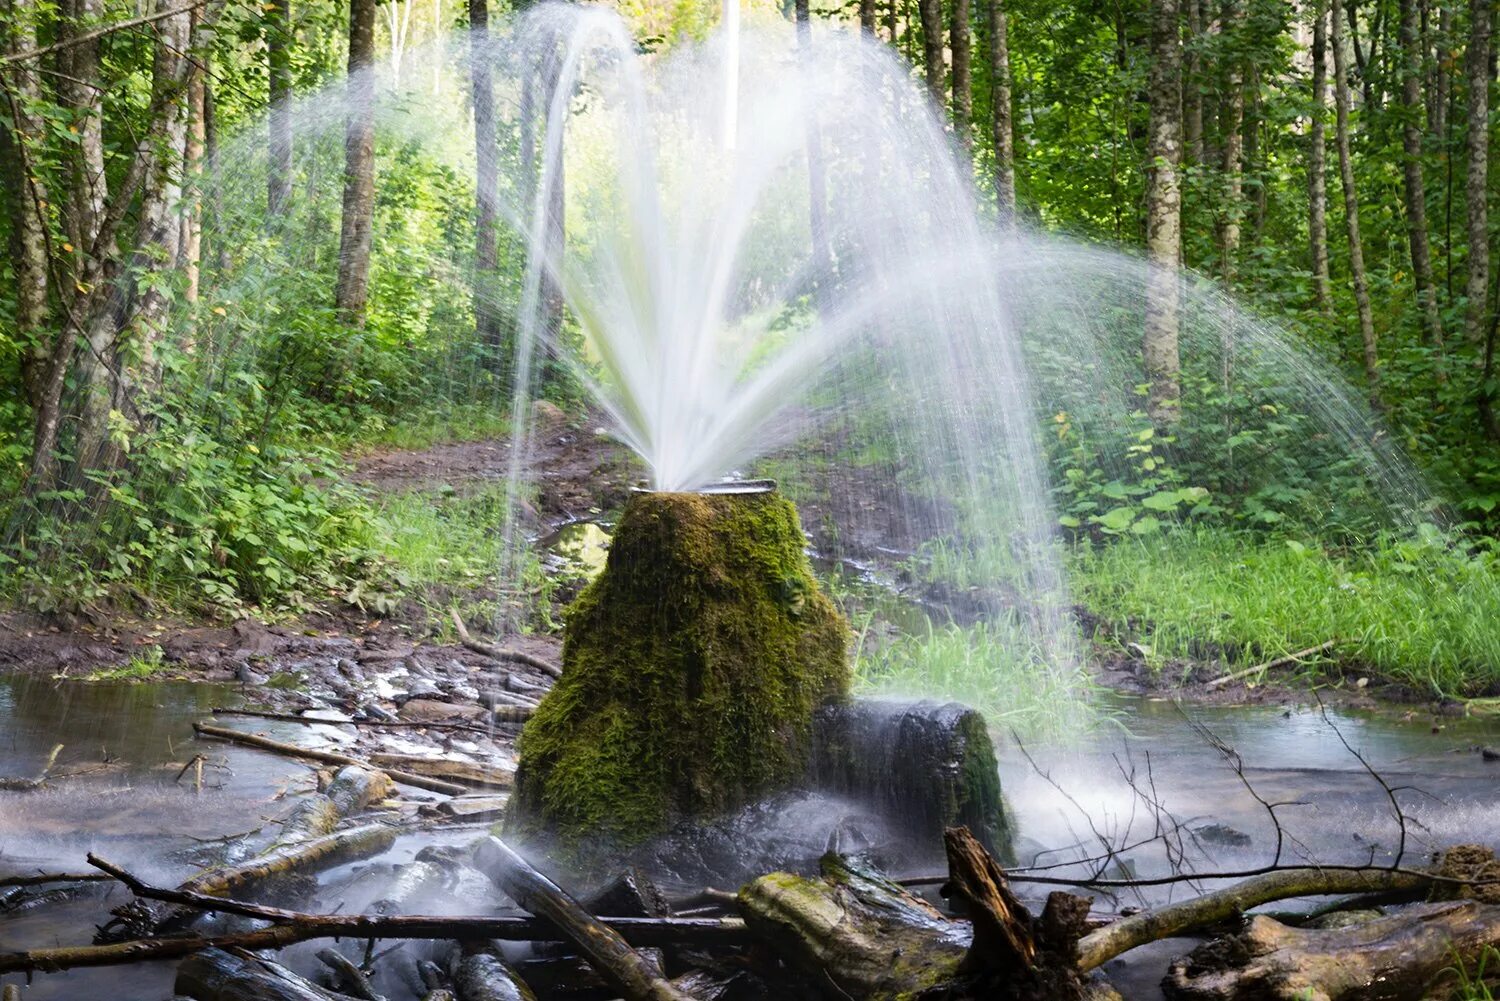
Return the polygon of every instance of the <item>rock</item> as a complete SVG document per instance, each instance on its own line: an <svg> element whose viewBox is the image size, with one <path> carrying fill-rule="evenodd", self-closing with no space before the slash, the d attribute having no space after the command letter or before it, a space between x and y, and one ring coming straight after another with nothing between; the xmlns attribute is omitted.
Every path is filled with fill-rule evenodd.
<svg viewBox="0 0 1500 1001"><path fill-rule="evenodd" d="M464 784L504 789L510 788L514 781L514 768L460 760L391 753L374 753L369 756L371 763L381 767L395 769L433 777L447 779Z"/></svg>
<svg viewBox="0 0 1500 1001"><path fill-rule="evenodd" d="M509 796L463 796L447 799L437 805L438 812L457 819L471 821L478 821L503 818L509 801Z"/></svg>
<svg viewBox="0 0 1500 1001"><path fill-rule="evenodd" d="M1228 847L1243 848L1248 847L1253 843L1250 836L1238 830L1223 824L1214 823L1194 828L1193 833L1202 841L1209 844Z"/></svg>
<svg viewBox="0 0 1500 1001"><path fill-rule="evenodd" d="M407 697L419 699L426 697L443 695L443 691L434 681L423 677L413 677L407 685Z"/></svg>
<svg viewBox="0 0 1500 1001"><path fill-rule="evenodd" d="M1384 912L1376 908L1334 911L1317 917L1307 922L1303 927L1315 929L1329 930L1353 927L1384 916Z"/></svg>
<svg viewBox="0 0 1500 1001"><path fill-rule="evenodd" d="M457 704L421 698L411 698L401 705L398 715L400 719L412 722L435 722L459 720L476 720L488 714L483 706L471 704Z"/></svg>

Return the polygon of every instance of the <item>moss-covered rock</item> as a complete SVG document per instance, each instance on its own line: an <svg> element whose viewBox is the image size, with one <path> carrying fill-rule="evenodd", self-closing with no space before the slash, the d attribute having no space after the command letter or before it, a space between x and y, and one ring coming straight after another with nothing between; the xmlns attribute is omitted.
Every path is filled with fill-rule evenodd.
<svg viewBox="0 0 1500 1001"><path fill-rule="evenodd" d="M583 592L567 614L562 676L528 723L520 739L521 760L508 828L514 833L548 832L574 847L621 848L640 842L683 819L721 813L803 780L809 764L813 713L821 703L847 693L849 626L816 584L804 552L805 540L793 505L774 492L736 494L641 493L629 500L618 526L603 573Z"/></svg>

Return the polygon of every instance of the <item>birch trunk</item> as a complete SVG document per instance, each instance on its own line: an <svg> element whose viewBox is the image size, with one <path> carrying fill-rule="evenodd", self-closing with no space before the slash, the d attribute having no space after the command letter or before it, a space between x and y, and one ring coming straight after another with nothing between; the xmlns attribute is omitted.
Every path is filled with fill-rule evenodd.
<svg viewBox="0 0 1500 1001"><path fill-rule="evenodd" d="M1182 52L1179 0L1153 0L1151 7L1151 66L1148 86L1150 103L1149 169L1147 187L1147 246L1150 262L1143 343L1143 360L1149 386L1147 412L1157 425L1176 421L1180 405L1179 290L1177 270L1181 254L1181 192L1180 188Z"/></svg>
<svg viewBox="0 0 1500 1001"><path fill-rule="evenodd" d="M991 136L995 158L994 177L998 212L1003 225L1012 225L1015 219L1016 202L1012 104L1007 17L1003 0L985 0L988 14L991 93Z"/></svg>
<svg viewBox="0 0 1500 1001"><path fill-rule="evenodd" d="M1400 0L1400 51L1402 76L1401 99L1403 126L1403 169L1408 235L1415 287L1422 314L1424 335L1428 343L1442 352L1443 334L1433 280L1424 183L1422 116L1422 51L1416 0Z"/></svg>
<svg viewBox="0 0 1500 1001"><path fill-rule="evenodd" d="M1359 320L1364 367L1372 405L1380 406L1377 345L1364 262L1359 220L1358 201L1350 148L1350 111L1351 101L1343 43L1343 13L1341 4L1337 0L1332 4L1330 42L1333 52L1336 117L1336 140L1350 254L1351 276Z"/></svg>
<svg viewBox="0 0 1500 1001"><path fill-rule="evenodd" d="M1309 193L1309 238L1312 278L1315 304L1321 313L1330 318L1332 314L1327 223L1326 147L1325 123L1327 82L1326 59L1327 40L1326 35L1327 13L1322 0L1314 0L1313 9L1311 108L1308 135L1307 169Z"/></svg>
<svg viewBox="0 0 1500 1001"><path fill-rule="evenodd" d="M374 195L374 109L375 91L372 65L374 53L375 0L351 0L350 12L345 163L339 265L335 299L335 307L343 322L352 326L363 326L367 307Z"/></svg>
<svg viewBox="0 0 1500 1001"><path fill-rule="evenodd" d="M1468 270L1466 288L1465 336L1470 343L1481 344L1485 338L1489 275L1487 203L1488 169L1488 94L1490 79L1491 0L1470 0L1470 34L1465 64L1468 87L1468 118L1466 198L1468 229Z"/></svg>

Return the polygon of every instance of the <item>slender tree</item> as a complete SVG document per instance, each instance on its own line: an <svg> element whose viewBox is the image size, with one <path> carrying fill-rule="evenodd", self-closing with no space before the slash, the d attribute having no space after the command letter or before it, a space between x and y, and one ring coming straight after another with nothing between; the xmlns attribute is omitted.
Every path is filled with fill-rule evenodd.
<svg viewBox="0 0 1500 1001"><path fill-rule="evenodd" d="M994 179L998 212L1003 224L1011 224L1015 219L1016 197L1011 82L1007 17L1003 0L985 0L988 19L988 48L991 95L991 118L990 127L994 158Z"/></svg>
<svg viewBox="0 0 1500 1001"><path fill-rule="evenodd" d="M1365 373L1372 404L1380 407L1378 354L1360 230L1357 192L1351 154L1350 135L1351 98L1344 50L1343 9L1338 0L1334 0L1331 11L1330 43L1333 57L1336 118L1335 142L1337 149L1349 245L1351 277L1357 308Z"/></svg>
<svg viewBox="0 0 1500 1001"><path fill-rule="evenodd" d="M950 46L952 61L951 85L952 115L955 133L962 147L967 149L971 142L972 103L971 70L970 0L951 0L950 13Z"/></svg>
<svg viewBox="0 0 1500 1001"><path fill-rule="evenodd" d="M945 103L944 38L941 0L917 0L923 43L923 61L926 83L933 100L940 109Z"/></svg>
<svg viewBox="0 0 1500 1001"><path fill-rule="evenodd" d="M809 189L809 221L811 250L816 278L815 299L819 312L826 313L828 307L829 283L833 280L834 260L828 233L827 207L826 167L820 127L814 113L808 117L806 131ZM813 59L810 8L809 0L795 0L794 11L800 59L810 63Z"/></svg>
<svg viewBox="0 0 1500 1001"><path fill-rule="evenodd" d="M41 113L41 84L34 63L23 61L7 65L0 86L5 106L6 127L0 130L0 173L8 200L10 255L15 284L15 333L22 346L21 362L24 387L33 408L42 401L50 352L45 330L48 316L49 277L46 207L49 196L34 157L47 132ZM5 0L0 5L0 43L7 55L37 48L37 11L31 0Z"/></svg>
<svg viewBox="0 0 1500 1001"><path fill-rule="evenodd" d="M1309 238L1312 279L1315 305L1326 318L1332 315L1327 222L1326 148L1325 124L1327 80L1326 64L1327 32L1327 13L1322 0L1314 0L1311 53L1311 86L1307 162Z"/></svg>
<svg viewBox="0 0 1500 1001"><path fill-rule="evenodd" d="M187 181L186 197L181 208L179 247L179 257L184 275L184 300L191 303L199 300L203 222L202 189L206 134L206 115L205 111L208 47L203 36L204 20L200 9L190 13L190 52L186 98L187 124L183 152L183 163Z"/></svg>
<svg viewBox="0 0 1500 1001"><path fill-rule="evenodd" d="M1186 43L1184 51L1183 108L1185 154L1195 164L1202 164L1206 161L1204 146L1204 110L1201 46L1205 30L1203 6L1205 0L1186 0Z"/></svg>
<svg viewBox="0 0 1500 1001"><path fill-rule="evenodd" d="M498 153L493 81L490 61L487 0L468 0L470 74L475 131L476 173L476 205L474 306L478 339L488 349L492 366L500 372L507 363L495 287L498 265Z"/></svg>
<svg viewBox="0 0 1500 1001"><path fill-rule="evenodd" d="M1488 94L1490 79L1491 0L1470 0L1469 40L1465 60L1468 94L1468 118L1466 198L1468 227L1468 268L1466 288L1465 336L1472 343L1482 343L1485 337L1489 274L1487 195L1488 185Z"/></svg>
<svg viewBox="0 0 1500 1001"><path fill-rule="evenodd" d="M1226 285L1233 285L1236 278L1244 211L1243 134L1245 103L1245 83L1244 60L1237 50L1225 59L1225 77L1220 110L1222 197L1218 229L1221 277ZM1236 50L1244 45L1245 0L1225 0L1221 9L1221 32Z"/></svg>
<svg viewBox="0 0 1500 1001"><path fill-rule="evenodd" d="M859 21L862 34L866 37L874 37L877 17L875 0L859 0Z"/></svg>
<svg viewBox="0 0 1500 1001"><path fill-rule="evenodd" d="M1174 422L1179 414L1180 386L1179 326L1179 281L1177 271L1181 254L1181 194L1179 172L1182 148L1181 135L1182 48L1179 0L1151 0L1151 63L1148 87L1150 106L1147 195L1147 246L1150 262L1143 344L1143 360L1149 386L1147 410L1155 424Z"/></svg>
<svg viewBox="0 0 1500 1001"><path fill-rule="evenodd" d="M293 181L293 115L292 32L290 20L290 0L268 0L263 9L269 86L267 198L268 218L274 224L282 215L290 201Z"/></svg>
<svg viewBox="0 0 1500 1001"><path fill-rule="evenodd" d="M374 53L375 0L350 0L349 41L344 182L339 263L334 305L344 323L356 326L363 325L367 306L374 196L374 112L375 90L372 66Z"/></svg>
<svg viewBox="0 0 1500 1001"><path fill-rule="evenodd" d="M1416 0L1400 0L1401 107L1403 132L1403 174L1409 247L1418 302L1422 309L1424 333L1429 343L1441 351L1443 347L1443 334L1433 279L1426 209L1426 195L1423 175L1422 88L1422 67L1423 57Z"/></svg>

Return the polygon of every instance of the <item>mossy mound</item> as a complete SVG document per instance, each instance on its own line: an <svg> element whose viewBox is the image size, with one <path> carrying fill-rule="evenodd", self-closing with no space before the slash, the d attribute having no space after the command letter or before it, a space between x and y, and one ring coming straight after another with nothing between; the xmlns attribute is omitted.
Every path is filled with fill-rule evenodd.
<svg viewBox="0 0 1500 1001"><path fill-rule="evenodd" d="M508 826L515 834L549 833L576 848L625 848L663 831L683 819L717 815L804 780L809 763L814 710L849 689L849 627L813 579L795 507L774 492L739 494L642 493L631 498L621 518L602 574L584 590L567 614L562 676L527 724L520 739L521 760Z"/></svg>

